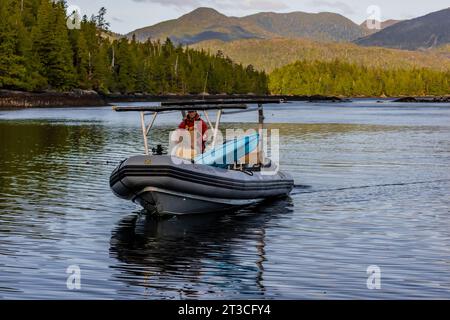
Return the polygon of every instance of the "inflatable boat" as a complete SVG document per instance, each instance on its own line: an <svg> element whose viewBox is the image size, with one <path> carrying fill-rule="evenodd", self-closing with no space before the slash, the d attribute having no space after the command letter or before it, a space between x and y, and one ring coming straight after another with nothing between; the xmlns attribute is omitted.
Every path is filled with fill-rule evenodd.
<svg viewBox="0 0 450 320"><path fill-rule="evenodd" d="M265 157L262 153L263 103L277 103L281 101L268 100L234 100L196 101L168 103L153 107L114 107L116 112L140 112L145 151L144 155L133 156L121 162L111 174L110 185L114 194L123 199L133 201L149 211L164 215L180 215L227 211L246 206L271 198L286 196L293 190L294 181L290 175L279 170L278 164ZM147 136L153 125L158 114L162 112L182 111L183 115L186 110L203 110L210 123L207 110L217 110L217 117L215 125L210 124L215 135L217 134L221 117L224 111L233 109L248 111L248 104L258 104L259 122L259 134L244 136L214 147L216 136L213 137L213 146L207 152L188 159L164 154L160 146L150 154ZM256 151L257 161L251 164L241 163L237 160L247 157ZM154 117L148 126L144 120L149 111Z"/></svg>

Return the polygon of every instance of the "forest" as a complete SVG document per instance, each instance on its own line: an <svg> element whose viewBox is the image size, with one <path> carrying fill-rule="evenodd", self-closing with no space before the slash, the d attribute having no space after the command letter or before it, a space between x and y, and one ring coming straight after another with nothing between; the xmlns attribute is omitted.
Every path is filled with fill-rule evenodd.
<svg viewBox="0 0 450 320"><path fill-rule="evenodd" d="M282 59L270 48L265 51L258 50L253 46L247 51L254 65L233 62L220 47L214 50L177 45L170 40L149 39L142 42L115 35L109 29L109 23L105 20L106 8L101 8L97 15L78 17L67 12L66 1L36 0L0 0L0 89L40 92L45 91L69 91L73 89L94 90L102 94L118 93L125 94L134 93L159 94L197 94L205 92L212 94L248 94L317 95L359 96L446 95L450 93L450 72L445 59L441 59L440 68L428 61L424 67L410 65L409 61L417 61L418 56L396 53L400 60L389 60L390 51L379 57L379 62L370 64L361 57L365 51L343 46L343 54L336 54L333 60L322 58L328 52L339 51L339 44L333 44L330 50L325 43L317 50L317 44L312 45L314 50L298 51L299 61L277 68L268 75L264 70L268 70L266 65L259 66L258 61L277 61ZM375 54L385 52L374 49L363 49L374 51L369 60L374 60ZM353 62L342 58L350 55L360 57ZM71 26L78 20L77 28ZM290 50L286 49L283 54L289 54Z"/></svg>
<svg viewBox="0 0 450 320"><path fill-rule="evenodd" d="M372 68L394 69L401 65L404 69L424 68L443 71L450 70L450 45L430 49L413 51L376 47L366 47L346 42L323 42L311 39L275 38L277 39L249 39L226 42L215 40L206 41L193 45L194 48L199 48L215 52L221 50L234 61L246 65L251 64L258 70L263 70L269 74L276 69L300 60L311 61L326 61L331 62L335 60L364 66Z"/></svg>
<svg viewBox="0 0 450 320"><path fill-rule="evenodd" d="M410 95L417 96L434 95L434 96L450 94L450 70L442 71L423 68L394 68L390 69L370 67L335 60L330 62L320 61L301 61L276 69L270 74L269 89L272 94L315 95L336 95L350 97L381 97L385 96L390 97Z"/></svg>
<svg viewBox="0 0 450 320"><path fill-rule="evenodd" d="M232 61L221 53L210 54L203 50L197 50L175 45L168 39L163 41L149 39L145 42L138 42L133 38L115 37L108 31L109 25L105 19L106 9L101 8L98 15L79 17L66 13L67 5L65 1L35 0L0 0L0 89L7 89L29 91L42 91L46 90L67 91L76 88L96 91L104 94L113 93L186 94L192 94L206 92L210 93L245 94L249 93L266 94L268 86L267 74L255 70L251 65L245 67ZM80 21L79 27L73 28L67 27L75 24L77 17Z"/></svg>

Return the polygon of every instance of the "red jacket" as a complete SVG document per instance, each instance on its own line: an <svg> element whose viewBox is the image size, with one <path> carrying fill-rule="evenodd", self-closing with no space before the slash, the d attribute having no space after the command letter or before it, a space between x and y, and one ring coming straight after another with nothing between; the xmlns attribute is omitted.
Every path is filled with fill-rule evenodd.
<svg viewBox="0 0 450 320"><path fill-rule="evenodd" d="M204 151L205 147L205 143L207 138L205 134L207 132L208 128L207 124L201 119L200 115L197 114L195 118L191 120L188 116L180 123L179 128L180 129L184 129L190 131L188 132L192 132L197 121L201 123L201 133L203 141L202 142L202 152Z"/></svg>

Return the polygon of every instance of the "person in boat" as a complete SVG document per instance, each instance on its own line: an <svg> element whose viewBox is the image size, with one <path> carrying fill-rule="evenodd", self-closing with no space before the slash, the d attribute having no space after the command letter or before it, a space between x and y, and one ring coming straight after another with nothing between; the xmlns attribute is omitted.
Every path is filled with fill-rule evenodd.
<svg viewBox="0 0 450 320"><path fill-rule="evenodd" d="M207 139L207 133L208 127L206 123L201 118L197 111L193 110L189 110L186 116L180 124L178 128L188 130L191 136L191 146L193 150L195 148L196 144L201 145L201 152L204 153ZM194 136L197 135L197 142ZM198 141L200 139L202 141Z"/></svg>

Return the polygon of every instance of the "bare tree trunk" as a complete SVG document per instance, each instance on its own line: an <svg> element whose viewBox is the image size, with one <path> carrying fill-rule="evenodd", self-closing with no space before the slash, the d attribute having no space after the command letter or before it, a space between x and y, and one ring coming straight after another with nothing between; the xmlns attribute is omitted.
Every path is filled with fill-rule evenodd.
<svg viewBox="0 0 450 320"><path fill-rule="evenodd" d="M111 67L114 68L115 66L115 49L113 45L112 48L112 58Z"/></svg>
<svg viewBox="0 0 450 320"><path fill-rule="evenodd" d="M175 70L174 69L175 73L176 78L178 75L178 60L179 56L177 54L177 56L174 68Z"/></svg>
<svg viewBox="0 0 450 320"><path fill-rule="evenodd" d="M205 82L203 93L203 97L204 96L206 92L207 84L209 73L209 71L207 71Z"/></svg>
<svg viewBox="0 0 450 320"><path fill-rule="evenodd" d="M89 78L91 81L92 77L92 66L91 57L91 53L90 50L88 55L89 59Z"/></svg>

